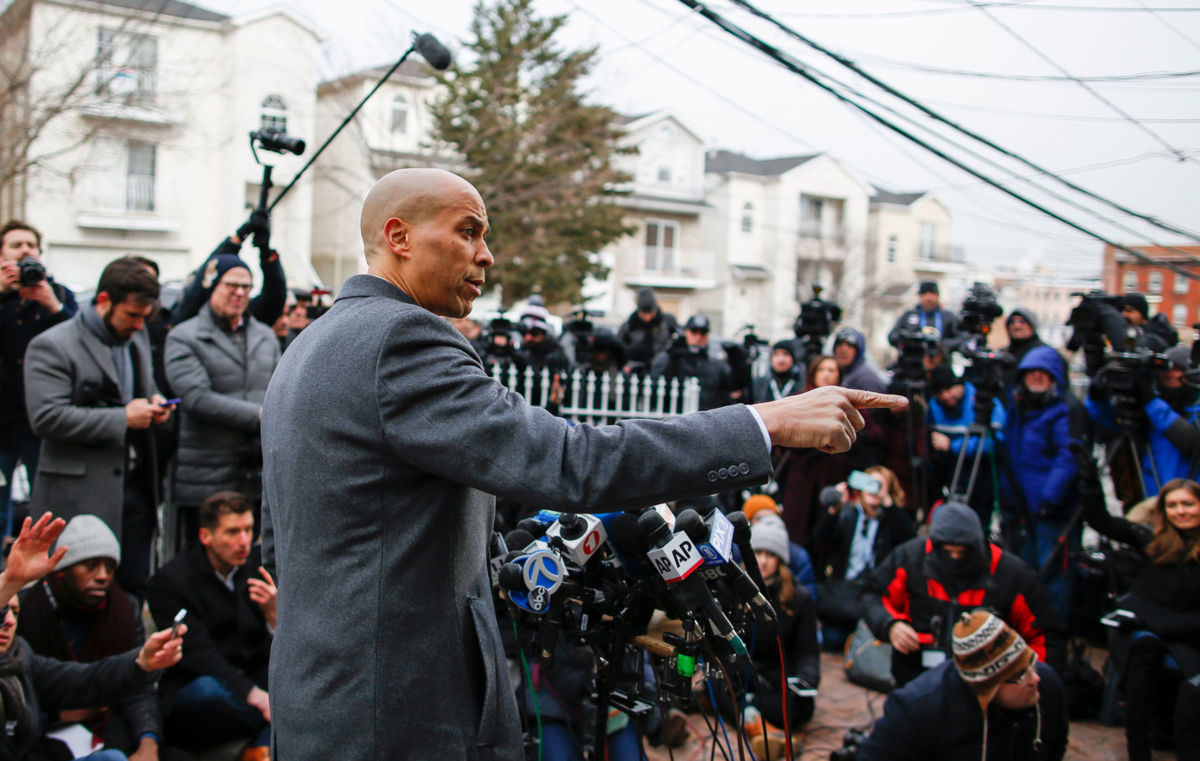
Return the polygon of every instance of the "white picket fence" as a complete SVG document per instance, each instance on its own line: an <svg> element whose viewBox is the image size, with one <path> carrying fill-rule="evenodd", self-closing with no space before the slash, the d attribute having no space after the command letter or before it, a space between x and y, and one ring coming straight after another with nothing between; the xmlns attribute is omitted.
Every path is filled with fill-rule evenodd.
<svg viewBox="0 0 1200 761"><path fill-rule="evenodd" d="M575 369L569 373L563 385L564 397L560 409L561 416L573 421L600 424L635 418L664 418L698 411L700 401L700 388L698 378L670 379L618 374L597 374L590 369L585 372ZM552 382L551 372L543 367L539 372L528 366L522 372L512 365L505 368L495 364L491 371L494 378L509 389L542 406L546 406L551 394Z"/></svg>

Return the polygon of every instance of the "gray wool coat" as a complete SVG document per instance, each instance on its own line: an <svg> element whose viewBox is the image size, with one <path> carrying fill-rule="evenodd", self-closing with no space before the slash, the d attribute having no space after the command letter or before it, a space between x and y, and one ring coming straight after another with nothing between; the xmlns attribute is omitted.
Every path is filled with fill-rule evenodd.
<svg viewBox="0 0 1200 761"><path fill-rule="evenodd" d="M180 399L181 419L180 437L172 483L171 502L182 505L198 505L216 491L235 490L257 500L261 491L258 435L261 405L272 374L280 357L280 347L272 329L247 315L245 319L246 351L242 353L229 334L218 325L216 316L206 304L198 315L173 328L168 335L165 351L166 373L171 387Z"/></svg>
<svg viewBox="0 0 1200 761"><path fill-rule="evenodd" d="M127 444L127 420L111 349L86 327L80 314L40 334L29 344L24 361L26 406L33 433L42 440L31 500L31 515L37 516L47 510L67 520L79 514L93 514L103 519L117 536L121 536ZM134 398L148 398L157 392L153 381L149 341L145 331L137 331L131 339L134 364ZM153 491L158 483L153 444L146 436L146 445L138 449L148 461L144 472Z"/></svg>
<svg viewBox="0 0 1200 761"><path fill-rule="evenodd" d="M670 420L573 427L503 388L486 374L470 344L445 320L413 304L408 296L383 279L361 274L348 280L331 310L306 328L284 355L264 402L264 562L278 574L278 619L269 677L276 760L403 761L523 760L518 717L492 603L486 565L496 494L532 505L575 511L619 510L764 481L771 472L768 448L755 417L742 405Z"/></svg>

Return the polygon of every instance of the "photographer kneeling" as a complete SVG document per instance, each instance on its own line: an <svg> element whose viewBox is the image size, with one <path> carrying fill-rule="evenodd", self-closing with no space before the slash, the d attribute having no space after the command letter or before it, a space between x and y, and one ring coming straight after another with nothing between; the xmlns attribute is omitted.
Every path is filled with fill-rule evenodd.
<svg viewBox="0 0 1200 761"><path fill-rule="evenodd" d="M1146 423L1145 451L1141 463L1145 494L1151 496L1159 492L1161 485L1175 478L1195 478L1200 471L1200 429L1196 426L1200 411L1200 390L1184 377L1189 368L1190 354L1188 347L1180 345L1171 348L1165 354L1169 366L1151 375L1147 369L1107 366L1093 381L1088 391L1087 408L1098 427L1114 432L1131 423ZM1123 382L1128 386L1128 390L1117 387Z"/></svg>

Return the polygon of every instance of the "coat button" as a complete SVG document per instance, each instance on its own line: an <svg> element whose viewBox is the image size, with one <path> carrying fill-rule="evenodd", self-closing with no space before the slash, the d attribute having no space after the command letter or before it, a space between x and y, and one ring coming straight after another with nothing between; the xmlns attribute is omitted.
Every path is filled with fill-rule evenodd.
<svg viewBox="0 0 1200 761"><path fill-rule="evenodd" d="M716 482L718 479L718 473L714 470L710 470L707 475L708 480L711 482Z"/></svg>
<svg viewBox="0 0 1200 761"><path fill-rule="evenodd" d="M746 463L741 463L738 469L741 475L748 475L750 471L750 466Z"/></svg>
<svg viewBox="0 0 1200 761"><path fill-rule="evenodd" d="M728 469L723 467L718 470L718 477L721 479L728 479Z"/></svg>
<svg viewBox="0 0 1200 761"><path fill-rule="evenodd" d="M728 467L728 472L731 477L735 477L739 474L738 464L733 464Z"/></svg>

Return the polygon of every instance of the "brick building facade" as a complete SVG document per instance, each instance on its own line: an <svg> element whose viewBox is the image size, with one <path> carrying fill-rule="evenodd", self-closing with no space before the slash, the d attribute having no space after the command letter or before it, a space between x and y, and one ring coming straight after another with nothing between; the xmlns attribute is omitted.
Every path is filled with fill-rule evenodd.
<svg viewBox="0 0 1200 761"><path fill-rule="evenodd" d="M1152 258L1154 262L1145 262L1110 246L1105 247L1102 281L1105 292L1121 294L1135 292L1144 294L1151 306L1151 313L1164 313L1180 333L1181 340L1189 341L1193 338L1192 324L1200 321L1200 245L1181 246L1170 249L1154 246L1130 246ZM1189 278L1165 266L1169 262L1196 274L1196 278Z"/></svg>

